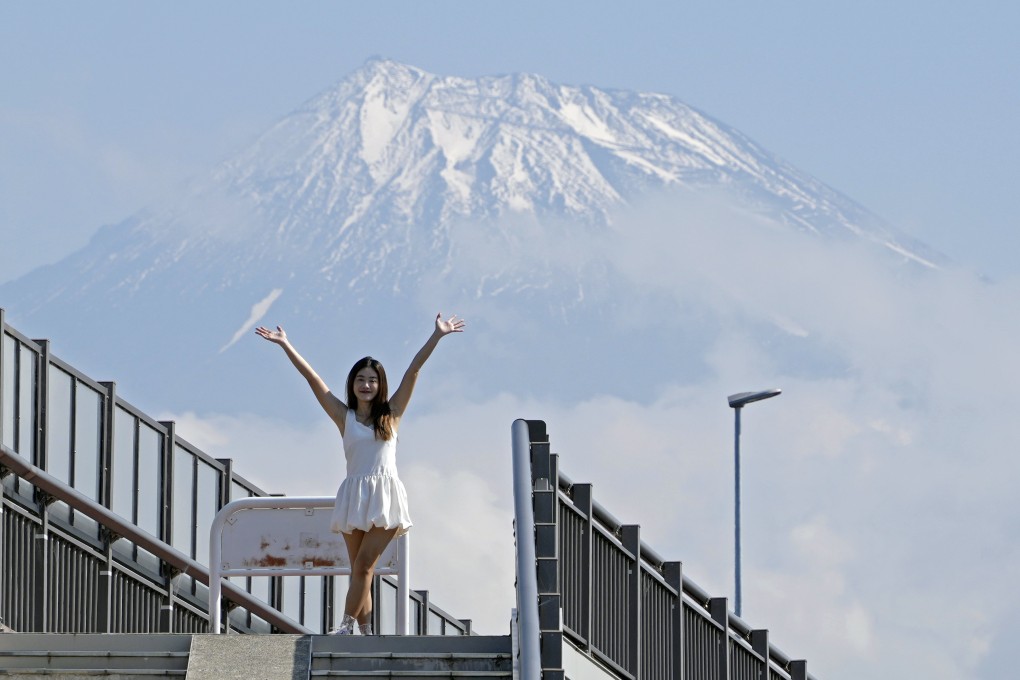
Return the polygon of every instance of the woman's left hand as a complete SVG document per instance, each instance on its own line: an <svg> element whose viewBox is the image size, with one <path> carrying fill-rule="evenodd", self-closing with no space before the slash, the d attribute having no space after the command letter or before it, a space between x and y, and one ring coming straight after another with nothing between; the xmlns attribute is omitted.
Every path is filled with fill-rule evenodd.
<svg viewBox="0 0 1020 680"><path fill-rule="evenodd" d="M435 331L441 335L457 332L462 332L466 324L464 320L459 318L455 314L446 320L442 320L442 314L438 313L435 322Z"/></svg>

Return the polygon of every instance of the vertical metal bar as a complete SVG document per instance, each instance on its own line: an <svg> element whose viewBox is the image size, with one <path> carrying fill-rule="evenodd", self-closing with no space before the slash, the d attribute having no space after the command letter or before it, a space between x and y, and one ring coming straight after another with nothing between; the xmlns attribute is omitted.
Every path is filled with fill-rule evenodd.
<svg viewBox="0 0 1020 680"><path fill-rule="evenodd" d="M768 631L764 629L751 630L750 637L750 641L752 649L762 660L762 666L763 670L760 675L764 680L768 680L769 676L769 648Z"/></svg>
<svg viewBox="0 0 1020 680"><path fill-rule="evenodd" d="M161 507L160 528L161 534L159 538L168 544L172 544L172 528L173 507L175 500L173 496L174 455L175 425L174 421L160 421L160 425L165 428L161 465L163 479L160 484L162 497Z"/></svg>
<svg viewBox="0 0 1020 680"><path fill-rule="evenodd" d="M77 468L77 410L78 380L76 376L69 374L69 379L71 390L69 397L69 422L67 422L69 447L67 459L69 468L67 472L67 478L72 488L78 488L76 476ZM74 527L76 513L72 507L68 509L68 521ZM49 362L47 362L46 372L49 376Z"/></svg>
<svg viewBox="0 0 1020 680"><path fill-rule="evenodd" d="M789 668L791 680L807 680L808 677L805 660L791 660L789 664Z"/></svg>
<svg viewBox="0 0 1020 680"><path fill-rule="evenodd" d="M409 624L411 605L409 584L411 576L411 561L410 556L409 535L406 534L399 539L399 561L404 565L403 572L399 577L397 595L397 635L410 635Z"/></svg>
<svg viewBox="0 0 1020 680"><path fill-rule="evenodd" d="M731 680L729 647L730 643L730 636L728 606L727 598L721 597L709 599L709 612L711 617L721 628L720 640L715 649L719 671L719 677L725 680Z"/></svg>
<svg viewBox="0 0 1020 680"><path fill-rule="evenodd" d="M13 387L12 392L13 401L12 426L14 430L11 434L11 441L15 452L29 460L35 460L31 457L26 456L25 445L23 441L21 424L22 412L25 406L22 402L21 395L22 371L21 366L23 362L23 347L20 341L12 337L14 342L13 363L9 368L12 374ZM25 483L16 477L13 486L15 493L24 493L23 487ZM35 399L34 394L35 387L33 385L33 399Z"/></svg>
<svg viewBox="0 0 1020 680"><path fill-rule="evenodd" d="M573 488L574 504L582 513L585 520L582 530L581 562L580 566L581 589L581 628L579 632L585 637L585 651L591 651L592 625L592 573L593 491L593 486L589 484L575 484Z"/></svg>
<svg viewBox="0 0 1020 680"><path fill-rule="evenodd" d="M530 429L527 421L519 419L512 424L512 451L517 559L517 592L520 635L520 666L522 680L539 680L542 676L536 561L534 534L535 530L534 511L532 503L532 467L530 463L531 447Z"/></svg>
<svg viewBox="0 0 1020 680"><path fill-rule="evenodd" d="M50 588L49 584L50 562L48 498L37 487L34 494L39 510L41 522L34 544L35 570L35 594L34 631L39 632L50 632L49 607ZM47 456L47 443L49 342L45 340L35 340L41 350L40 354L30 353L35 362L35 384L32 391L35 404L35 420L33 428L35 463L39 468L46 470ZM19 365L23 360L21 356L24 350L19 345Z"/></svg>
<svg viewBox="0 0 1020 680"><path fill-rule="evenodd" d="M174 457L175 425L173 421L160 421L166 432L163 439L162 464L163 479L161 481L161 492L162 496L160 525L162 534L160 538L166 543L172 545L173 487ZM174 575L173 569L167 568L164 583L165 587L164 601L160 608L158 622L158 631L165 633L174 632L174 606L176 595L173 581Z"/></svg>
<svg viewBox="0 0 1020 680"><path fill-rule="evenodd" d="M100 383L105 389L100 451L99 472L100 476L99 489L99 503L112 509L112 499L114 479L116 472L113 468L113 443L116 432L115 428L116 404L116 382L109 381Z"/></svg>
<svg viewBox="0 0 1020 680"><path fill-rule="evenodd" d="M49 632L48 610L48 558L49 554L48 513L46 506L42 503L42 524L35 535L33 544L35 573L34 578L34 610L33 631L44 633Z"/></svg>
<svg viewBox="0 0 1020 680"><path fill-rule="evenodd" d="M663 563L663 569L665 580L676 592L671 604L671 618L672 634L670 639L672 672L669 676L677 680L685 680L686 674L684 665L685 645L685 630L683 596L683 583L682 562L677 561Z"/></svg>
<svg viewBox="0 0 1020 680"><path fill-rule="evenodd" d="M334 608L336 581L336 576L331 575L323 578L323 603L321 621L321 630L326 633L334 628ZM250 576L246 581L248 585L248 590L251 591L252 578ZM251 617L249 613L249 625L251 625Z"/></svg>
<svg viewBox="0 0 1020 680"><path fill-rule="evenodd" d="M21 442L21 429L20 425L21 413L23 405L20 398L21 392L20 388L22 375L21 367L22 359L22 347L20 342L14 338L13 365L9 367L12 372L13 387L12 391L13 399L13 414L12 425L14 430L11 439L14 451L24 456L24 453ZM17 489L17 479L15 488Z"/></svg>
<svg viewBox="0 0 1020 680"><path fill-rule="evenodd" d="M189 524L190 534L190 550L189 557L195 558L198 554L197 550L198 532L198 501L199 485L198 472L199 466L196 458L190 451L184 450L188 453L191 472L191 491ZM176 433L174 439L175 439L174 448L177 448Z"/></svg>
<svg viewBox="0 0 1020 680"><path fill-rule="evenodd" d="M69 467L68 472L69 487L78 488L76 476L77 467L76 462L78 444L77 439L78 385L78 378L72 374L68 374L71 392L69 396L69 422L67 423L69 440L68 463ZM73 525L73 511L69 514ZM47 376L49 373L49 368L47 365Z"/></svg>
<svg viewBox="0 0 1020 680"><path fill-rule="evenodd" d="M112 581L113 577L112 552L108 544L106 549L107 554L105 563L101 566L98 575L96 598L96 614L97 618L96 627L96 632L103 633L109 633L114 632L111 628Z"/></svg>
<svg viewBox="0 0 1020 680"><path fill-rule="evenodd" d="M429 626L429 614L430 606L428 590L417 590L416 592L419 596L421 600L421 607L419 611L418 624L419 635L430 635Z"/></svg>
<svg viewBox="0 0 1020 680"><path fill-rule="evenodd" d="M234 478L233 460L229 458L216 458L217 462L224 466L223 472L219 475L218 496L216 507L217 512L232 500L230 496L232 483ZM209 555L209 564L211 571L214 567L219 570L220 565L214 562L214 549L218 551L220 544L217 535L216 539L211 540ZM321 632L328 632L329 628L325 618L328 603L324 598L320 608L322 615L319 623ZM225 632L229 634L231 625L230 616L230 609L225 612L221 611L220 616L225 624ZM209 607L211 611L214 606L213 590L214 586L212 577L210 577ZM252 589L252 581L249 577L244 579L243 588L250 593ZM327 598L327 589L324 577L320 597ZM220 633L217 619L215 627L211 626L209 633ZM215 587L217 592L221 591L220 579L217 575ZM250 627L251 615L249 611L246 618ZM196 529L196 541L198 533ZM304 623L303 617L300 621Z"/></svg>
<svg viewBox="0 0 1020 680"><path fill-rule="evenodd" d="M41 350L36 361L36 370L34 395L36 417L34 425L35 451L35 466L49 472L48 461L48 406L49 384L50 344L48 340L32 340L39 345ZM34 351L31 356L36 357Z"/></svg>
<svg viewBox="0 0 1020 680"><path fill-rule="evenodd" d="M640 525L625 525L620 528L623 547L633 555L629 560L625 587L626 599L628 605L625 617L628 629L628 637L626 643L627 662L626 666L636 680L640 679L640 647L643 633L642 628L641 570L640 551Z"/></svg>
<svg viewBox="0 0 1020 680"><path fill-rule="evenodd" d="M734 410L735 417L734 426L734 482L735 486L734 495L734 520L735 531L734 536L735 548L734 552L735 558L734 568L735 590L735 614L739 617L742 611L741 578L741 505L740 492L741 488L740 475L740 455L741 407L737 406Z"/></svg>

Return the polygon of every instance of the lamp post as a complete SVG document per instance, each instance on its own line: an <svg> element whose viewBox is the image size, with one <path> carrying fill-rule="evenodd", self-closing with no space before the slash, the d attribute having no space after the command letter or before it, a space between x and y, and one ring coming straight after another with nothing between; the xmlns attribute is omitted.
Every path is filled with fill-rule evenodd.
<svg viewBox="0 0 1020 680"><path fill-rule="evenodd" d="M741 410L745 405L780 395L781 389L774 388L757 392L744 392L728 396L729 406L734 409L735 417L734 440L735 515L735 613L739 618L742 609L741 580L741 546L740 523L741 512L740 499L740 456Z"/></svg>

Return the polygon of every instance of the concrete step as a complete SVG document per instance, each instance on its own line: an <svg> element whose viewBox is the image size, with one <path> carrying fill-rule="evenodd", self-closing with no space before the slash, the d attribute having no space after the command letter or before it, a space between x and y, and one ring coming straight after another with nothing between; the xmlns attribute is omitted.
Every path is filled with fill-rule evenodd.
<svg viewBox="0 0 1020 680"><path fill-rule="evenodd" d="M7 680L44 676L57 676L64 680L102 677L108 680L132 680L138 678L170 677L185 678L192 635L150 634L118 635L76 634L4 633L0 637L0 676Z"/></svg>
<svg viewBox="0 0 1020 680"><path fill-rule="evenodd" d="M310 668L310 656L311 640L309 636L286 635L215 635L193 635L187 669L187 680L308 680Z"/></svg>
<svg viewBox="0 0 1020 680"><path fill-rule="evenodd" d="M406 680L449 678L512 678L512 658L510 636L368 636L314 636L312 643L311 678L402 678Z"/></svg>

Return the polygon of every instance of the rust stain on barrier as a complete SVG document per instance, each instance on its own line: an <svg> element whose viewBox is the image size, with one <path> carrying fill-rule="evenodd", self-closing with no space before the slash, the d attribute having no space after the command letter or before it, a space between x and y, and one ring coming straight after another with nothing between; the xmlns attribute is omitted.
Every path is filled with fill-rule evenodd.
<svg viewBox="0 0 1020 680"><path fill-rule="evenodd" d="M336 566L336 559L329 559L321 557L314 557L310 560L305 560L311 562L314 567L331 567Z"/></svg>
<svg viewBox="0 0 1020 680"><path fill-rule="evenodd" d="M244 560L244 567L278 567L285 566L287 561L285 558L272 555L266 555L260 558Z"/></svg>

